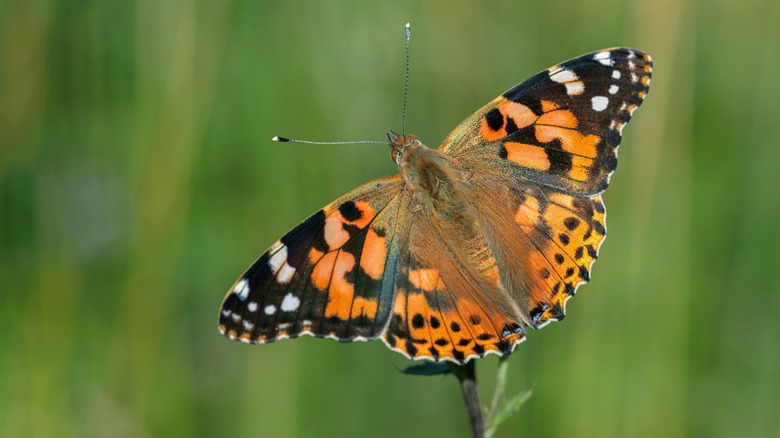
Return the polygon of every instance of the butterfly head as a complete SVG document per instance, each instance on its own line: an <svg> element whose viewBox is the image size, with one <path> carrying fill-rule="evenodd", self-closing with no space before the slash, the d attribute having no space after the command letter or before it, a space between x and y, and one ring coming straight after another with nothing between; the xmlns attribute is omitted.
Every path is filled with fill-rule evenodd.
<svg viewBox="0 0 780 438"><path fill-rule="evenodd" d="M418 151L426 148L416 136L410 135L401 135L391 130L387 133L391 148L391 160L399 166L406 161L405 157L411 156Z"/></svg>

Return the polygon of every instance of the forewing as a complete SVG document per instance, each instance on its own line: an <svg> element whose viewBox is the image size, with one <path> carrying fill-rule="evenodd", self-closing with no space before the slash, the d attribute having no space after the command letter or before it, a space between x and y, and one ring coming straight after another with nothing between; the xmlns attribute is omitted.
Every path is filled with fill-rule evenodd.
<svg viewBox="0 0 780 438"><path fill-rule="evenodd" d="M231 338L250 343L261 343L303 335L334 338L342 341L365 340L377 337L386 325L393 302L395 265L397 260L397 240L401 235L397 218L404 193L399 175L369 182L340 198L311 216L271 246L235 283L224 299L219 318L219 330Z"/></svg>
<svg viewBox="0 0 780 438"><path fill-rule="evenodd" d="M607 187L609 179L617 164L617 149L621 139L623 128L647 94L652 70L651 57L637 50L626 48L612 48L589 54L567 61L541 72L511 89L479 110L459 125L442 144L440 150L453 156L467 166L479 166L488 164L497 171L510 174L515 177L577 196L590 196L600 193Z"/></svg>

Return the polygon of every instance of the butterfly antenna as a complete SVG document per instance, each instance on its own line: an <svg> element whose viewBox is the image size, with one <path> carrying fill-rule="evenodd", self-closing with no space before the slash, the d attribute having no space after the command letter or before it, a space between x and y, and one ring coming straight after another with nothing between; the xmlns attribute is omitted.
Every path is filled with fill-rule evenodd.
<svg viewBox="0 0 780 438"><path fill-rule="evenodd" d="M403 103L402 122L402 135L405 135L405 120L407 104L408 89L409 83L410 59L409 51L410 43L410 37L411 33L410 28L410 23L406 23L405 28L406 55L406 62L405 83Z"/></svg>
<svg viewBox="0 0 780 438"><path fill-rule="evenodd" d="M278 142L288 142L308 144L326 145L347 144L391 144L386 141L365 140L355 141L334 141L330 142L312 141L293 139L288 138L279 136L274 136L271 140Z"/></svg>
<svg viewBox="0 0 780 438"><path fill-rule="evenodd" d="M405 135L405 125L408 91L409 85L410 57L409 52L411 31L410 30L410 23L406 23L405 28L406 58L405 83L402 116L402 135ZM349 144L383 144L392 145L392 142L368 140L354 141L337 141L331 142L311 141L294 139L278 136L274 136L271 140L278 142L287 142L322 145Z"/></svg>

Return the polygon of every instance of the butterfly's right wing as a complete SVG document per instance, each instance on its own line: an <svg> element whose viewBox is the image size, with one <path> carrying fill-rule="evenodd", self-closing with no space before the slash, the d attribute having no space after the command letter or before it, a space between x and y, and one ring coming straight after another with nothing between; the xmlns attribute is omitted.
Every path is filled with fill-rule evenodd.
<svg viewBox="0 0 780 438"><path fill-rule="evenodd" d="M398 241L402 234L402 202L406 195L399 174L367 183L330 204L307 219L275 243L235 283L223 301L219 318L219 331L231 338L250 343L262 343L303 335L332 338L342 341L375 339L385 328L391 311L395 289L394 281L398 256Z"/></svg>

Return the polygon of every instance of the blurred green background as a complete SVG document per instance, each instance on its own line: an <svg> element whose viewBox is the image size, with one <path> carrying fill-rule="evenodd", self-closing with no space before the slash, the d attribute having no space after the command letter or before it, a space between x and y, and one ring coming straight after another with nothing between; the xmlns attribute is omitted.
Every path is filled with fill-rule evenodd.
<svg viewBox="0 0 780 438"><path fill-rule="evenodd" d="M775 128L780 118L780 4L777 0L528 2L490 1L133 1L0 1L0 436L303 436L469 436L465 411L454 379L410 377L398 372L410 362L376 342L347 345L308 338L252 347L227 340L217 333L217 311L223 295L242 270L273 241L312 212L365 181L397 171L385 147L374 145L319 146L271 143L273 134L319 140L383 139L387 128L399 129L404 69L403 24L413 23L408 130L435 147L461 119L508 88L554 63L607 46L630 45L651 53L656 64L650 95L625 133L619 168L605 197L609 213L609 235L590 283L569 303L567 320L530 335L511 360L510 394L535 386L532 399L499 430L499 436L705 437L780 436L780 246L777 225L780 220L780 142ZM496 363L494 356L477 362L483 397L490 396Z"/></svg>

